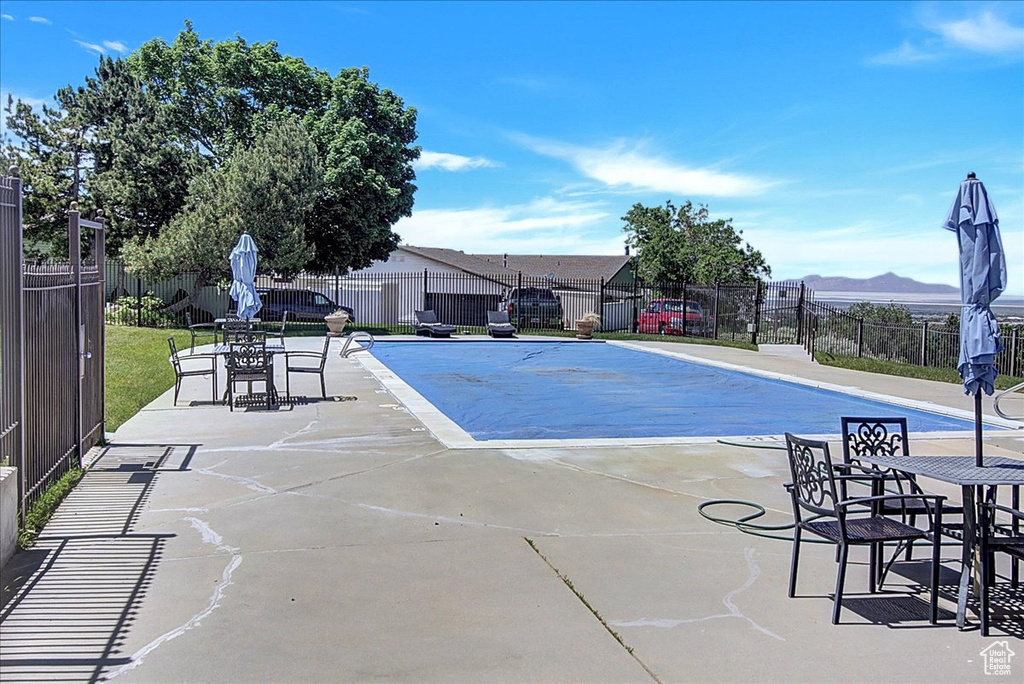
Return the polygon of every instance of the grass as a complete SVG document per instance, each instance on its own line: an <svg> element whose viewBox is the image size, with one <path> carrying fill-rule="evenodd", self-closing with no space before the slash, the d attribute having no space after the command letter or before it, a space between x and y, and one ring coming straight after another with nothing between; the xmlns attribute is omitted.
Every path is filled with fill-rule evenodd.
<svg viewBox="0 0 1024 684"><path fill-rule="evenodd" d="M114 431L141 409L174 385L174 372L168 360L169 354L167 338L173 336L178 349L188 349L191 337L187 330L173 329L140 328L124 326L106 326L105 382L106 386L106 430Z"/></svg>
<svg viewBox="0 0 1024 684"><path fill-rule="evenodd" d="M952 368L935 368L875 359L841 356L834 356L830 354L820 352L815 354L815 360L820 364L853 370L904 377L958 384L963 383L957 370ZM1002 391L1022 382L1024 378L1015 376L999 375L996 380L996 389Z"/></svg>
<svg viewBox="0 0 1024 684"><path fill-rule="evenodd" d="M25 526L19 531L18 544L21 549L28 549L33 545L37 536L49 520L61 502L70 492L82 477L85 471L77 467L71 469L45 491L26 513L25 520Z"/></svg>

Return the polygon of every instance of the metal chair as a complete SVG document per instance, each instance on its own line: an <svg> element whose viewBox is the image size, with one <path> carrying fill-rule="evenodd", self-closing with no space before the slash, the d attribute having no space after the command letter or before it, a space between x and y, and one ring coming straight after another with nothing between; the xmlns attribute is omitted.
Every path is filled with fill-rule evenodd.
<svg viewBox="0 0 1024 684"><path fill-rule="evenodd" d="M229 348L226 363L229 408L232 412L235 404L235 385L239 382L248 382L248 393L252 395L252 382L263 382L266 396L266 408L270 409L273 403L275 391L273 379L273 367L265 343L265 334L260 331L251 331L239 334L250 336L249 340L233 341L228 343Z"/></svg>
<svg viewBox="0 0 1024 684"><path fill-rule="evenodd" d="M186 310L185 314L186 324L191 336L190 353L194 352L196 338L205 338L212 337L215 345L217 341L217 333L216 324L212 322L206 323L194 323L190 312Z"/></svg>
<svg viewBox="0 0 1024 684"><path fill-rule="evenodd" d="M322 396L326 400L325 367L331 339L331 335L326 335L322 353L298 351L285 353L286 373L286 394L290 399L290 375L294 373L319 374ZM292 365L292 359L301 359L317 359L319 363L312 365Z"/></svg>
<svg viewBox="0 0 1024 684"><path fill-rule="evenodd" d="M837 482L853 477L864 479L872 474L847 475L837 473L826 442L803 439L786 432L787 451L792 481L786 487L790 494L795 522L789 588L789 597L795 596L802 533L806 530L838 546L838 563L832 623L839 624L849 547L855 545L867 545L875 549L880 544L926 538L931 531L933 552L931 574L930 623L937 623L940 547L938 530L941 525L943 496L916 494L879 495L849 499L842 498ZM919 529L882 513L882 506L916 499L924 501L931 525L929 531ZM869 589L875 591L875 564L872 560Z"/></svg>
<svg viewBox="0 0 1024 684"><path fill-rule="evenodd" d="M187 377L212 375L212 400L215 404L217 397L217 356L213 354L191 354L187 357L179 358L179 354L173 337L169 337L168 341L170 352L170 361L175 373L174 399L172 403L176 406L182 380ZM211 360L211 368L200 368L185 370L182 366L182 360L189 362L204 360Z"/></svg>
<svg viewBox="0 0 1024 684"><path fill-rule="evenodd" d="M1024 512L1020 511L1019 490L1015 487L1011 506L1000 505L996 501L996 488L991 488L981 507L982 516L979 527L979 553L981 582L979 595L981 632L983 636L989 636L991 617L990 606L991 588L996 579L995 566L995 553L1000 552L1011 556L1012 564L1010 586L1016 590L1019 586L1019 576L1018 563L1024 559Z"/></svg>
<svg viewBox="0 0 1024 684"><path fill-rule="evenodd" d="M252 330L252 325L250 321L236 318L228 318L224 323L222 329L224 344L228 344L236 339L241 335L248 333Z"/></svg>
<svg viewBox="0 0 1024 684"><path fill-rule="evenodd" d="M841 417L843 464L838 466L839 471L848 474L867 471L881 475L881 480L872 479L870 485L894 488L901 494L925 495L914 475L875 466L871 460L871 456L886 456L891 457L910 456L910 447L906 417ZM906 513L910 525L916 525L917 517L927 515L926 505L920 498L901 502L883 504L882 513L893 515ZM951 523L950 516L963 515L963 506L948 502L943 504L943 533L962 540L962 524ZM840 481L842 496L847 499L847 484L857 482L857 478ZM906 543L906 560L912 560L913 540ZM869 484L862 480L861 484Z"/></svg>
<svg viewBox="0 0 1024 684"><path fill-rule="evenodd" d="M289 313L289 310L284 310L282 316L278 333L280 340L281 345L284 346L285 344L285 335L286 325Z"/></svg>

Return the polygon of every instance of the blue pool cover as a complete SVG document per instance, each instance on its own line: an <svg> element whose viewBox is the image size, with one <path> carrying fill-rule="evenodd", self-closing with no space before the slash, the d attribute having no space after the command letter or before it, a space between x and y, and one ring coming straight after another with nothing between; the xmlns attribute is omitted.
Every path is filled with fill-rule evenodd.
<svg viewBox="0 0 1024 684"><path fill-rule="evenodd" d="M837 434L840 429L840 416L906 416L910 431L959 431L973 429L970 422L830 391L713 367L602 343L482 342L380 342L370 352L476 440L516 440L777 435L787 431L799 434Z"/></svg>

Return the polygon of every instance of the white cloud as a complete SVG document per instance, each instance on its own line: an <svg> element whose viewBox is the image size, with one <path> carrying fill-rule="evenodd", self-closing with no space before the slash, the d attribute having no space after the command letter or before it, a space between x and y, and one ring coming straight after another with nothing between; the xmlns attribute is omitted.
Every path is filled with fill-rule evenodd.
<svg viewBox="0 0 1024 684"><path fill-rule="evenodd" d="M883 65L910 65L928 61L951 58L966 52L978 55L1017 58L1024 58L1024 26L1015 25L995 13L991 6L979 9L969 7L970 14L954 19L947 16L939 17L934 6L928 6L917 26L932 35L917 46L906 39L901 46L868 59L867 63Z"/></svg>
<svg viewBox="0 0 1024 684"><path fill-rule="evenodd" d="M0 18L10 21L14 21L14 17L12 15L8 14L4 13L6 14L0 14Z"/></svg>
<svg viewBox="0 0 1024 684"><path fill-rule="evenodd" d="M103 46L112 51L120 53L124 53L127 52L127 47L122 43L118 41L103 41Z"/></svg>
<svg viewBox="0 0 1024 684"><path fill-rule="evenodd" d="M940 56L934 52L925 51L912 45L907 41L906 41L898 48L869 58L868 62L873 64L886 65L898 65L913 64L928 61L934 61Z"/></svg>
<svg viewBox="0 0 1024 684"><path fill-rule="evenodd" d="M647 143L619 140L605 147L587 147L536 138L524 135L512 135L513 139L536 153L560 159L569 163L586 176L613 188L628 189L701 196L736 197L758 195L780 183L775 181L747 175L725 173L709 168L695 168L676 163L649 152Z"/></svg>
<svg viewBox="0 0 1024 684"><path fill-rule="evenodd" d="M30 16L27 20L34 23L38 23L46 25L50 25L53 23L49 19L39 16Z"/></svg>
<svg viewBox="0 0 1024 684"><path fill-rule="evenodd" d="M419 158L413 165L418 170L437 168L448 171L459 171L477 168L498 166L496 163L483 157L468 157L456 154L429 151L422 150Z"/></svg>
<svg viewBox="0 0 1024 684"><path fill-rule="evenodd" d="M610 215L599 204L543 198L526 204L492 207L414 210L413 215L400 220L394 228L405 244L429 247L440 247L480 253L498 253L512 251L520 253L536 253L615 254L622 251L623 237L608 237L605 223Z"/></svg>
<svg viewBox="0 0 1024 684"><path fill-rule="evenodd" d="M1003 54L1020 56L1024 51L1024 27L1011 25L986 8L974 16L955 21L937 22L927 28L938 33L950 44L974 52L989 54Z"/></svg>
<svg viewBox="0 0 1024 684"><path fill-rule="evenodd" d="M99 45L91 43L76 39L73 41L78 44L82 47L88 51L94 52L101 55L106 54L106 49Z"/></svg>

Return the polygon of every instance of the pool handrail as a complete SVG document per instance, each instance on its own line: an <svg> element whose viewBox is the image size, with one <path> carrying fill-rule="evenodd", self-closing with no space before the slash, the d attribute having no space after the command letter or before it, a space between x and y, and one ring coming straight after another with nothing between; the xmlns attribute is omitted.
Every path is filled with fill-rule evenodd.
<svg viewBox="0 0 1024 684"><path fill-rule="evenodd" d="M993 407L996 413L1001 417L1007 420L1021 421L1024 422L1024 416L1014 417L1006 414L1000 409L999 404L1000 400L1007 395L1018 391L1024 389L1024 382L1022 382L1001 392L994 397Z"/></svg>
<svg viewBox="0 0 1024 684"><path fill-rule="evenodd" d="M375 341L372 335L366 331L354 331L347 336L340 353L341 358L346 358L357 352L363 351L367 351L373 346ZM363 342L367 342L364 346Z"/></svg>

